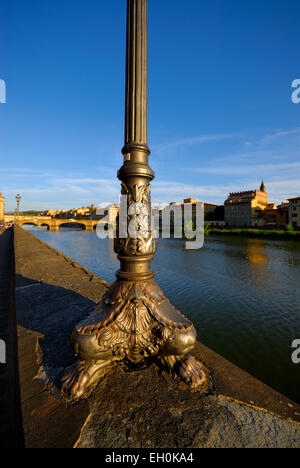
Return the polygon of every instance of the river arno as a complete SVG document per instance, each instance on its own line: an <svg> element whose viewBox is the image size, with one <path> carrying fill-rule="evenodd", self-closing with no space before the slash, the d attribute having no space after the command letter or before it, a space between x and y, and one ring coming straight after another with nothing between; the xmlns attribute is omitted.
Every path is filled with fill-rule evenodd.
<svg viewBox="0 0 300 468"><path fill-rule="evenodd" d="M212 349L272 387L295 401L300 402L300 366L292 363L291 356L293 351L291 347L293 341L300 338L300 242L208 236L202 250L185 250L183 240L160 240L153 265L156 275L156 279L172 303L194 322L198 332L198 339ZM51 232L30 228L31 232L45 242L69 256L109 282L113 281L118 265L111 241L100 240L95 233L65 229L58 232Z"/></svg>

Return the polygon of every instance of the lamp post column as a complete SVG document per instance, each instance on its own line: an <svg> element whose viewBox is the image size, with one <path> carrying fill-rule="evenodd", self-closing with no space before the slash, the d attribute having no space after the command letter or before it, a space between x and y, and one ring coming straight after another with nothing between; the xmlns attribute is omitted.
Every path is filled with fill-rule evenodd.
<svg viewBox="0 0 300 468"><path fill-rule="evenodd" d="M121 195L126 196L125 217L122 213L123 208L121 203L115 247L120 263L120 268L116 275L116 279L92 314L76 326L72 336L75 353L79 358L75 364L66 370L62 380L62 390L72 401L88 397L106 368L116 363L127 369L138 369L155 361L166 368L173 376L182 380L186 385L196 388L201 386L206 389L210 382L209 373L200 362L188 354L194 347L196 339L196 332L192 323L171 304L155 281L150 266L155 250L155 244L151 232L151 208L150 183L155 176L148 163L150 151L147 144L147 0L127 0L127 50L126 75L125 144L123 149L124 161L118 174L121 184ZM120 219L125 219L126 230Z"/></svg>
<svg viewBox="0 0 300 468"><path fill-rule="evenodd" d="M18 194L16 197L17 206L16 211L16 223L18 222L19 216L19 212L20 206L21 196Z"/></svg>
<svg viewBox="0 0 300 468"><path fill-rule="evenodd" d="M153 278L154 274L150 269L150 265L155 249L155 242L152 238L151 231L151 209L150 182L154 179L154 174L148 163L150 152L147 143L147 0L128 0L127 7L127 40L126 63L126 94L125 117L125 144L122 150L124 157L124 163L118 173L118 177L122 183L122 195L127 195L128 223L136 232L134 237L128 231L123 238L118 237L115 246L120 262L120 269L116 276L129 281L139 281Z"/></svg>

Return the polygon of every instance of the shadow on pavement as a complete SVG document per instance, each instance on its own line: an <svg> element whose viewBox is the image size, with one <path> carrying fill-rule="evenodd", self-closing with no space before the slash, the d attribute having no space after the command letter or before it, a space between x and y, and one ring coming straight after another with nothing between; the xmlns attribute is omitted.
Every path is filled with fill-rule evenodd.
<svg viewBox="0 0 300 468"><path fill-rule="evenodd" d="M48 380L57 386L61 374L64 368L70 365L76 360L70 341L70 337L76 324L91 313L96 304L89 299L73 291L60 287L34 281L21 275L17 275L17 287L16 291L17 311L17 320L18 324L37 335L40 350L37 354L37 358L41 360L40 364L43 369L42 380Z"/></svg>

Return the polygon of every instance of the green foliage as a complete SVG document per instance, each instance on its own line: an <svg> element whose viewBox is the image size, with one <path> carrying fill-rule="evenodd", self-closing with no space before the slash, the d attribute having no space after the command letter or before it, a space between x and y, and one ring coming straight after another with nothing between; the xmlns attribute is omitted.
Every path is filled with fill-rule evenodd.
<svg viewBox="0 0 300 468"><path fill-rule="evenodd" d="M26 211L20 212L20 215L29 216L38 216L43 212L39 211L29 210L30 211Z"/></svg>
<svg viewBox="0 0 300 468"><path fill-rule="evenodd" d="M293 226L292 226L288 224L287 224L284 229L285 231L290 232L294 230Z"/></svg>
<svg viewBox="0 0 300 468"><path fill-rule="evenodd" d="M210 233L210 229L211 231L210 226L211 225L207 224L204 229L204 233L205 235L209 235Z"/></svg>
<svg viewBox="0 0 300 468"><path fill-rule="evenodd" d="M300 240L300 232L292 230L276 230L242 229L208 229L209 234L230 235L249 237L264 238L282 239L291 240Z"/></svg>

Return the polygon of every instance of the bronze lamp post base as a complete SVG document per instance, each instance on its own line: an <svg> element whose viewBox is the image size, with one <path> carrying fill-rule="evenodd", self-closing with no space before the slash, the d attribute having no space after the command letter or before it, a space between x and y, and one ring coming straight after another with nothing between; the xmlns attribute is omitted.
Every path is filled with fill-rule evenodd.
<svg viewBox="0 0 300 468"><path fill-rule="evenodd" d="M148 360L153 361L155 357L173 376L177 377L190 387L196 388L202 385L207 380L207 372L202 364L193 357L188 354L193 348L196 340L196 332L192 323L173 307L154 280L139 283L127 282L118 279L110 288L92 314L76 326L72 337L75 353L81 358L74 365L66 370L62 382L62 391L73 401L88 397L103 375L105 370L116 362L129 369L137 369Z"/></svg>

